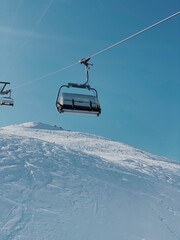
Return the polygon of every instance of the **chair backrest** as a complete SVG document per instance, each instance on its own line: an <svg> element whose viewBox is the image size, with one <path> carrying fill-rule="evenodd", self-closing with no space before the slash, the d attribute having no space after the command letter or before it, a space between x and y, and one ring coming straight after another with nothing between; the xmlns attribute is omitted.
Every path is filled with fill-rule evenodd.
<svg viewBox="0 0 180 240"><path fill-rule="evenodd" d="M90 95L81 94L69 93L62 93L59 97L59 102L61 105L70 103L71 105L72 101L73 101L78 104L78 103L83 105L84 103L85 105L90 103L99 105L98 98L97 100L96 96Z"/></svg>

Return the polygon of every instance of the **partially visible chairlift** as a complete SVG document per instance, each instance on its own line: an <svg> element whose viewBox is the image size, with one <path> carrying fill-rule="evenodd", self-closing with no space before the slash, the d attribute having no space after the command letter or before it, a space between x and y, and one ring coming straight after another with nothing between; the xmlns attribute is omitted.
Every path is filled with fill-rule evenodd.
<svg viewBox="0 0 180 240"><path fill-rule="evenodd" d="M56 101L56 107L59 113L69 113L82 114L95 116L99 116L101 112L101 109L100 104L98 98L98 93L96 89L95 88L91 88L89 84L88 85L89 79L89 74L88 72L90 63L89 65L88 60L89 62L90 58L87 58L80 60L80 63L85 65L86 71L86 82L82 84L73 83L69 83L66 85L62 85L59 89ZM82 89L91 91L91 94L86 94L72 93L62 92L63 87L64 88L71 88Z"/></svg>
<svg viewBox="0 0 180 240"><path fill-rule="evenodd" d="M0 91L0 95L3 95L0 100L0 106L14 106L14 101L11 97L11 89L5 90L6 86L10 84L10 82L0 82L0 86L2 85L2 87L0 87ZM7 95L7 96L3 96L5 95Z"/></svg>

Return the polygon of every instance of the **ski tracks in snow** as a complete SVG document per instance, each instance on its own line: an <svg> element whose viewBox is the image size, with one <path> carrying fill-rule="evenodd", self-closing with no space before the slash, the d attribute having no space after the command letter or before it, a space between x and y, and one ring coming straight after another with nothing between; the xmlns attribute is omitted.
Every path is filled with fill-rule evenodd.
<svg viewBox="0 0 180 240"><path fill-rule="evenodd" d="M158 239L158 234L166 239L180 240L180 233L178 224L180 220L179 191L179 167L168 162L164 162L137 150L133 151L131 147L91 136L63 131L55 132L33 129L22 132L15 128L16 136L12 135L5 130L0 139L0 179L1 183L0 192L0 240L31 240L57 239L61 235L62 239L106 239L127 239L131 240L138 239ZM89 226L94 230L89 232ZM128 225L129 231L124 231ZM147 222L153 224L147 226Z"/></svg>
<svg viewBox="0 0 180 240"><path fill-rule="evenodd" d="M9 136L4 138L0 139L0 145L1 149L0 154L0 179L1 183L0 194L0 210L1 214L0 223L0 239L5 240L13 239L14 236L17 236L19 231L23 229L28 222L32 219L32 213L31 204L34 192L36 188L40 188L44 186L50 182L51 178L49 172L51 169L51 163L50 156L48 160L48 152L47 152L42 156L43 149L46 149L45 144L41 144L34 139L28 139L21 137L14 137L13 140ZM40 166L45 164L47 166L47 171L41 170L42 166ZM44 155L47 156L47 160L44 164Z"/></svg>

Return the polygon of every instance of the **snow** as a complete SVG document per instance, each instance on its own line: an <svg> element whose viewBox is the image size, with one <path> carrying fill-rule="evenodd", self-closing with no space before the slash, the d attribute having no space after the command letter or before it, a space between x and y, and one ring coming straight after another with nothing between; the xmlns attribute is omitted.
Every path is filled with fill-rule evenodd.
<svg viewBox="0 0 180 240"><path fill-rule="evenodd" d="M179 226L180 220L180 164L121 143L112 141L98 136L63 130L62 128L41 123L32 122L0 128L0 234L0 239L5 240L60 240L90 240L95 239L102 240L157 240L175 240L180 239L180 230Z"/></svg>

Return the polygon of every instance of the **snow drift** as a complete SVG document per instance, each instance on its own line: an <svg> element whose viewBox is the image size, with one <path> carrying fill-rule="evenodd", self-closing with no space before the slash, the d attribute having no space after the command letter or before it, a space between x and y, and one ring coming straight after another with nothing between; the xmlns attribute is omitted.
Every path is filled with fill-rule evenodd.
<svg viewBox="0 0 180 240"><path fill-rule="evenodd" d="M7 240L11 239L16 240L102 240L175 240L180 239L180 164L162 158L121 143L111 141L97 136L68 131L41 123L26 123L20 125L16 125L0 128L0 240Z"/></svg>

